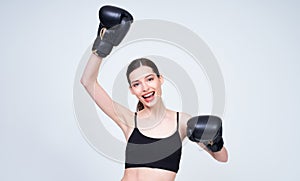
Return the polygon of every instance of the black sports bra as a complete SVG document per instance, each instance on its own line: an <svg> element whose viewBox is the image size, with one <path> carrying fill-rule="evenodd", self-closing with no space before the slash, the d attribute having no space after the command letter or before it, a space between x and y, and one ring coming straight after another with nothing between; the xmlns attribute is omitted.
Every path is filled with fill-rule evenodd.
<svg viewBox="0 0 300 181"><path fill-rule="evenodd" d="M128 140L126 147L126 153L125 168L144 167L157 168L172 171L178 173L179 166L182 150L182 144L180 136L178 130L179 113L177 111L177 129L175 133L168 137L164 138L153 138L146 136L141 133L137 127L137 113L135 113L135 127Z"/></svg>

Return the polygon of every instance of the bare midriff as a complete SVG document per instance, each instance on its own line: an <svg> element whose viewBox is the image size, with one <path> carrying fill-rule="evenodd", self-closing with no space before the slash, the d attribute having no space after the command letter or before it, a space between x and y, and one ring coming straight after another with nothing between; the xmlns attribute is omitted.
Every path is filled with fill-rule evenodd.
<svg viewBox="0 0 300 181"><path fill-rule="evenodd" d="M138 167L140 168L129 168L125 169L124 175L121 181L174 181L176 176L176 173L171 171L161 169L142 167Z"/></svg>

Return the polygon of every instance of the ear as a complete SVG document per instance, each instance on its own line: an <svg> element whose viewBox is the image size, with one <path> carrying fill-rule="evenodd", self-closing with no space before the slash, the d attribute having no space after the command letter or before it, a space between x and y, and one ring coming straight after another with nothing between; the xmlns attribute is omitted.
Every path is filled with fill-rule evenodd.
<svg viewBox="0 0 300 181"><path fill-rule="evenodd" d="M161 74L159 78L159 79L161 83L161 86L164 82L164 78Z"/></svg>

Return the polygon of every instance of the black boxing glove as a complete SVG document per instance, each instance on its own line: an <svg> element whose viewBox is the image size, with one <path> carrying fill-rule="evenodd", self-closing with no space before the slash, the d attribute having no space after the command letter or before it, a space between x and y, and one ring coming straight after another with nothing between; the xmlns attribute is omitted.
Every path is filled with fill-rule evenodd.
<svg viewBox="0 0 300 181"><path fill-rule="evenodd" d="M100 22L97 34L97 38L94 42L92 49L93 53L103 58L110 54L111 51L113 47L119 45L127 33L133 21L133 18L131 14L125 10L117 7L111 6L104 6L100 8L99 12L99 16Z"/></svg>
<svg viewBox="0 0 300 181"><path fill-rule="evenodd" d="M196 116L189 119L187 123L187 136L191 141L199 143L199 142L204 144L209 150L213 152L217 152L221 150L224 144L224 142L222 136L222 121L219 117L206 115L204 116Z"/></svg>

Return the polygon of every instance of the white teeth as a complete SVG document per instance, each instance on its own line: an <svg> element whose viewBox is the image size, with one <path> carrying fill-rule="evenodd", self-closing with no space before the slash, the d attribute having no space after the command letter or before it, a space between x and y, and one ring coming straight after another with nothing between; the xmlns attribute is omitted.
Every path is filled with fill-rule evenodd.
<svg viewBox="0 0 300 181"><path fill-rule="evenodd" d="M153 95L154 92L152 92L143 96L145 98L147 98Z"/></svg>

